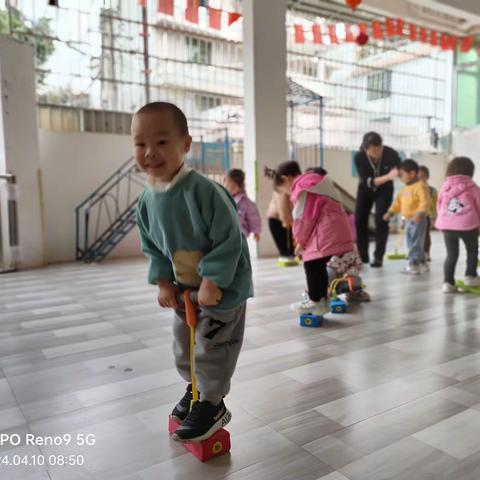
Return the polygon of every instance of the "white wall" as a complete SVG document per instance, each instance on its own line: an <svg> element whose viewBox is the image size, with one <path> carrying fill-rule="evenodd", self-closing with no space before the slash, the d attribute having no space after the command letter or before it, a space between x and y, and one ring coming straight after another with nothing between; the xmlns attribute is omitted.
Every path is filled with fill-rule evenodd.
<svg viewBox="0 0 480 480"><path fill-rule="evenodd" d="M452 154L455 156L466 156L470 158L474 161L476 168L474 179L478 183L480 183L480 126L479 126L466 130L458 130L452 133Z"/></svg>
<svg viewBox="0 0 480 480"><path fill-rule="evenodd" d="M325 169L327 170L332 179L348 192L352 195L356 197L356 194L358 186L358 177L354 177L352 174L352 152L348 150L325 149L324 156Z"/></svg>
<svg viewBox="0 0 480 480"><path fill-rule="evenodd" d="M449 157L445 154L439 154L425 153L412 153L411 158L418 162L419 165L423 165L429 168L430 173L430 177L429 184L436 188L438 190L440 189L445 179L445 175L446 169L448 162Z"/></svg>
<svg viewBox="0 0 480 480"><path fill-rule="evenodd" d="M75 260L75 207L91 193L131 156L131 141L129 136L123 135L84 133L73 133L59 132L39 129L40 163L42 172L45 209L45 242L47 263L70 261ZM139 255L139 242L137 233L135 228L111 253L111 257Z"/></svg>
<svg viewBox="0 0 480 480"><path fill-rule="evenodd" d="M352 151L332 148L324 148L324 166L331 178L350 194L356 196L358 185L358 177L352 176ZM302 171L309 167L319 166L320 162L318 148L314 145L310 148L304 148L297 150L297 160L301 167Z"/></svg>
<svg viewBox="0 0 480 480"><path fill-rule="evenodd" d="M73 261L75 257L75 207L91 193L123 163L127 160L131 153L130 137L125 135L61 132L39 129L40 164L43 181L43 192L45 207L45 256L48 263ZM325 149L325 167L333 179L355 197L359 178L352 176L352 152L348 150ZM447 160L446 156L429 154L411 154L419 163L428 166L431 172L431 184L439 189L443 181ZM110 257L135 256L140 255L140 247L137 232L135 228L111 253ZM260 177L260 187L265 200L269 199L272 191L271 182ZM303 168L319 163L308 158L301 162ZM269 239L268 229L265 225L264 236Z"/></svg>

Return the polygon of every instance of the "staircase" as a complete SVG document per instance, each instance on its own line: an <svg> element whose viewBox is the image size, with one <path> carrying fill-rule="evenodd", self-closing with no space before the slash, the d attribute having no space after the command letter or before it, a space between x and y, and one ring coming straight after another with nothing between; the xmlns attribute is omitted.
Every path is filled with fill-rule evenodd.
<svg viewBox="0 0 480 480"><path fill-rule="evenodd" d="M135 210L139 195L144 188L145 182L132 157L131 157L90 195L75 208L76 226L76 259L89 263L102 261L136 225Z"/></svg>

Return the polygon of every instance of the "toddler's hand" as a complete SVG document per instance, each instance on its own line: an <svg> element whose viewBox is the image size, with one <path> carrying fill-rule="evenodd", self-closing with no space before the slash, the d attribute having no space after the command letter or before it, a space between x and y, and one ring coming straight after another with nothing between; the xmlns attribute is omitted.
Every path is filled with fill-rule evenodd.
<svg viewBox="0 0 480 480"><path fill-rule="evenodd" d="M220 291L215 283L210 280L206 278L203 278L198 293L198 304L204 307L217 305L221 299Z"/></svg>
<svg viewBox="0 0 480 480"><path fill-rule="evenodd" d="M387 222L390 221L391 216L388 212L384 214L383 219L383 220Z"/></svg>
<svg viewBox="0 0 480 480"><path fill-rule="evenodd" d="M295 247L295 255L301 255L301 254L303 251L303 246L299 244L298 243Z"/></svg>
<svg viewBox="0 0 480 480"><path fill-rule="evenodd" d="M159 305L163 308L178 308L179 306L177 298L179 291L178 287L171 283L170 281L160 280L158 284L160 291L159 290L158 301Z"/></svg>

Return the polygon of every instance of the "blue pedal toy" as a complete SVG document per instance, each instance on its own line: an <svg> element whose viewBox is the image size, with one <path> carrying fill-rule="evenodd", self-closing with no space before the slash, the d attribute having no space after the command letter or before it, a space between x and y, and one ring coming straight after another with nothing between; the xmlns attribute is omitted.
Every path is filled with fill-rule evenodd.
<svg viewBox="0 0 480 480"><path fill-rule="evenodd" d="M330 308L332 313L336 314L347 313L347 303L338 297L338 291L340 286L345 283L348 287L350 292L354 287L354 283L352 277L346 277L344 278L337 278L332 281L329 288L330 300Z"/></svg>
<svg viewBox="0 0 480 480"><path fill-rule="evenodd" d="M317 328L323 325L323 317L315 314L307 313L309 314L301 314L299 318L299 325L303 327L310 327Z"/></svg>
<svg viewBox="0 0 480 480"><path fill-rule="evenodd" d="M330 302L331 312L339 314L340 313L347 313L347 306L346 302L337 297L338 298L330 300Z"/></svg>

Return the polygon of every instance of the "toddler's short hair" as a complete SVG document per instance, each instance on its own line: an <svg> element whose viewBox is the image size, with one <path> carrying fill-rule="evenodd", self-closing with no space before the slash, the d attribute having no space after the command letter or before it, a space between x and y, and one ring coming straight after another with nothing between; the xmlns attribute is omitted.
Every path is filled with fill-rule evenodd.
<svg viewBox="0 0 480 480"><path fill-rule="evenodd" d="M414 172L418 173L419 169L418 163L412 159L405 159L405 160L401 162L399 169L404 171L408 173L413 172Z"/></svg>
<svg viewBox="0 0 480 480"><path fill-rule="evenodd" d="M171 103L165 102L152 102L146 104L137 111L136 115L144 113L149 113L154 112L161 113L165 111L170 111L173 116L175 125L176 125L182 137L188 136L189 132L187 119L185 115L181 109L175 105Z"/></svg>

